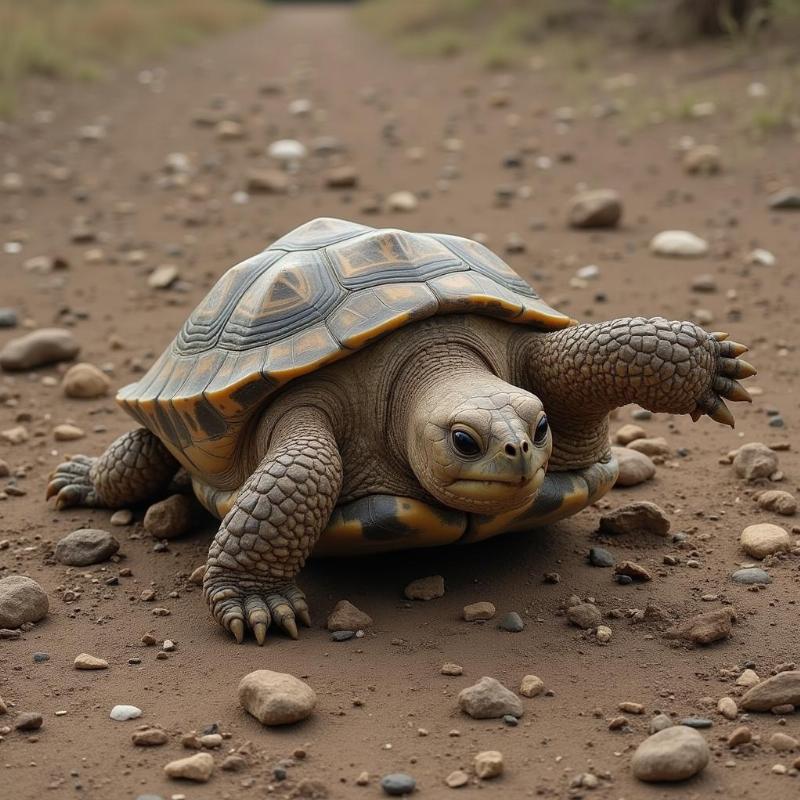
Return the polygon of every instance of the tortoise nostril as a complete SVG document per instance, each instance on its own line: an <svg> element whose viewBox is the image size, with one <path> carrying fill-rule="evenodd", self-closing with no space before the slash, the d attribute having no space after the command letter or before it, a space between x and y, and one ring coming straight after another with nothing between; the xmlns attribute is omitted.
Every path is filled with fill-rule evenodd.
<svg viewBox="0 0 800 800"><path fill-rule="evenodd" d="M513 457L517 455L517 450L515 446L509 443L505 447L505 451L508 456Z"/></svg>
<svg viewBox="0 0 800 800"><path fill-rule="evenodd" d="M529 450L529 444L526 439L522 444L522 451L526 454Z"/></svg>

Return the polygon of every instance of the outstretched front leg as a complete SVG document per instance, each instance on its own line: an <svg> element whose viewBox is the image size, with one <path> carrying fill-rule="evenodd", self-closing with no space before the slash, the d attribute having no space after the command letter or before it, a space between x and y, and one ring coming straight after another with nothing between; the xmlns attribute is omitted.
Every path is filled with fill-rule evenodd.
<svg viewBox="0 0 800 800"><path fill-rule="evenodd" d="M733 426L735 420L722 397L735 401L750 401L750 395L737 380L756 374L755 368L738 357L748 350L745 346L727 340L727 334L707 332L691 322L669 321L662 318L639 318L619 319L598 324L583 324L556 332L532 337L526 356L526 365L533 391L542 398L554 430L554 449L550 464L553 469L576 468L591 465L607 448L607 425L603 421L610 410L634 402L651 411L691 415L695 420L704 414L721 423Z"/></svg>
<svg viewBox="0 0 800 800"><path fill-rule="evenodd" d="M270 624L275 622L293 637L297 638L296 618L309 627L311 623L305 595L293 582L326 525L335 506L342 483L342 463L328 416L316 409L306 407L293 409L283 416L273 430L265 457L243 487L221 525L210 548L204 582L204 595L216 620L242 643L246 625L251 628L259 645L263 644Z"/></svg>

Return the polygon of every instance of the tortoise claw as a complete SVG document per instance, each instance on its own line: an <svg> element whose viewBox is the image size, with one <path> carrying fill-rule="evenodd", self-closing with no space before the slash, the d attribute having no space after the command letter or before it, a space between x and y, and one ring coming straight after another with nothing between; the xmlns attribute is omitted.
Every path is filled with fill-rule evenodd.
<svg viewBox="0 0 800 800"><path fill-rule="evenodd" d="M726 377L718 376L714 382L714 389L722 396L734 401L752 402L752 398L747 390L737 381Z"/></svg>
<svg viewBox="0 0 800 800"><path fill-rule="evenodd" d="M257 643L259 646L263 646L266 639L267 631L267 624L264 622L257 622L251 626Z"/></svg>
<svg viewBox="0 0 800 800"><path fill-rule="evenodd" d="M238 645L244 641L244 623L242 619L237 617L228 623L228 628L235 638Z"/></svg>
<svg viewBox="0 0 800 800"><path fill-rule="evenodd" d="M294 617L287 617L280 621L281 626L292 639L297 640L299 635L296 623Z"/></svg>
<svg viewBox="0 0 800 800"><path fill-rule="evenodd" d="M735 420L733 415L725 403L721 398L718 398L718 403L713 409L708 411L708 415L718 423L730 426L731 428L735 428Z"/></svg>
<svg viewBox="0 0 800 800"><path fill-rule="evenodd" d="M697 408L691 412L690 411L690 416L693 422L697 422L704 414L703 410Z"/></svg>
<svg viewBox="0 0 800 800"><path fill-rule="evenodd" d="M295 609L296 616L305 627L311 627L312 623L310 615L308 608L302 609Z"/></svg>
<svg viewBox="0 0 800 800"><path fill-rule="evenodd" d="M722 341L719 345L721 355L727 357L737 357L749 351L749 348L742 344L732 341Z"/></svg>
<svg viewBox="0 0 800 800"><path fill-rule="evenodd" d="M729 336L729 334L725 332L717 332L713 332L709 335L717 341L720 342L727 340Z"/></svg>

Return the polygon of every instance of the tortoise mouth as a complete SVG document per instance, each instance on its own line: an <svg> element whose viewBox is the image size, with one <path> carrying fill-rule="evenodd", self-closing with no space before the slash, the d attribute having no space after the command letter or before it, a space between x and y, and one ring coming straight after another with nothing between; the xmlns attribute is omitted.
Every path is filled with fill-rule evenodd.
<svg viewBox="0 0 800 800"><path fill-rule="evenodd" d="M541 467L532 474L527 476L518 476L498 477L490 480L486 479L459 479L446 486L448 495L454 495L469 501L476 501L482 503L490 502L506 505L510 508L530 501L543 483L545 476L545 468Z"/></svg>

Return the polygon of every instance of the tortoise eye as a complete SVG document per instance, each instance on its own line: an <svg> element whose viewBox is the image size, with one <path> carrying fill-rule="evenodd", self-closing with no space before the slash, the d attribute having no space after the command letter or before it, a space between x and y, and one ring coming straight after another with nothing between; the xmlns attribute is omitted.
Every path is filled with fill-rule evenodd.
<svg viewBox="0 0 800 800"><path fill-rule="evenodd" d="M546 441L549 430L549 425L547 417L543 414L537 425L534 434L534 443L540 447Z"/></svg>
<svg viewBox="0 0 800 800"><path fill-rule="evenodd" d="M480 446L472 436L463 430L454 430L451 435L454 448L460 454L464 456L471 457L477 455L481 452Z"/></svg>

